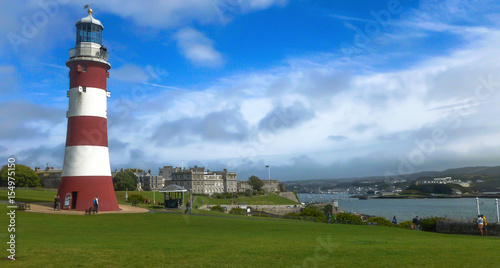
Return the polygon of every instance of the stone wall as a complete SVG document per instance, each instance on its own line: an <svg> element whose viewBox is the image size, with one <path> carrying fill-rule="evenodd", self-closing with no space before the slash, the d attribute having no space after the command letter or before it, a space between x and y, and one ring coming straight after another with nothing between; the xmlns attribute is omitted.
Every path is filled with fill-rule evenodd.
<svg viewBox="0 0 500 268"><path fill-rule="evenodd" d="M476 223L472 222L466 223L468 222L456 222L445 220L440 220L436 222L436 232L440 233L453 234L461 234L480 235L480 231L478 228ZM500 236L500 225L497 223L488 223L488 235Z"/></svg>
<svg viewBox="0 0 500 268"><path fill-rule="evenodd" d="M297 197L295 193L293 192L283 192L279 194L281 196L288 199L293 201L296 202L300 203L300 202Z"/></svg>

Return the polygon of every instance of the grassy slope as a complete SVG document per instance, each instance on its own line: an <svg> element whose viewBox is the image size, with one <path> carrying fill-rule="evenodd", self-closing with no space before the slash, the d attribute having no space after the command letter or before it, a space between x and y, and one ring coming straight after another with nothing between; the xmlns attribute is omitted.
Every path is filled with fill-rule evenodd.
<svg viewBox="0 0 500 268"><path fill-rule="evenodd" d="M498 238L471 236L459 236L413 231L387 227L332 225L298 221L277 221L195 216L158 213L118 215L76 216L18 212L16 219L17 254L18 260L14 262L1 261L3 266L34 267L73 266L168 267L265 267L271 266L284 267L330 267L334 266L405 267L453 267L476 266L479 262L482 267L493 267L500 262L500 255L495 253L499 242ZM7 241L6 227L0 229L0 241ZM5 215L7 206L0 204L0 214ZM6 226L6 217L2 217L1 225Z"/></svg>
<svg viewBox="0 0 500 268"><path fill-rule="evenodd" d="M241 203L245 203L248 205L293 205L298 203L288 199L280 196L276 194L267 194L263 196L246 197L240 195L239 198L234 198L234 204ZM214 205L231 205L232 199L220 199L209 197L201 196L197 196L194 206L200 206L209 204Z"/></svg>

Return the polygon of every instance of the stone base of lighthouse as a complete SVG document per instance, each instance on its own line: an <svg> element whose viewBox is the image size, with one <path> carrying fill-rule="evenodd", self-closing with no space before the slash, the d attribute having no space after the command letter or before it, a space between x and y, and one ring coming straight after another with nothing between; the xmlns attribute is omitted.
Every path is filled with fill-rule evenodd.
<svg viewBox="0 0 500 268"><path fill-rule="evenodd" d="M58 193L61 199L61 208L65 209L65 197L69 195L71 199L69 202L69 209L75 209L78 211L83 211L93 206L93 201L96 196L99 196L99 211L118 211L119 209L115 193L111 176L77 176L71 177L62 177L60 183Z"/></svg>

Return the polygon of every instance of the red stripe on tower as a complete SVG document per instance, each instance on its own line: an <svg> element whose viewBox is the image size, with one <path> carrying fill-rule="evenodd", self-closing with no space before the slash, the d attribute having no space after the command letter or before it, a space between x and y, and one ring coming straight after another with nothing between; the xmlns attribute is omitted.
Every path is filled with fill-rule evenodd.
<svg viewBox="0 0 500 268"><path fill-rule="evenodd" d="M108 61L108 53L102 43L102 34L103 28L101 22L92 17L92 10L89 9L89 15L76 22L77 34L75 48L70 50L70 58L66 63L70 70L70 88L68 94L69 100L67 137L62 175L58 193L62 201L63 209L74 209L82 211L92 206L94 198L99 196L99 211L115 211L119 210L111 176L108 145L107 126L107 98L109 94L106 88L109 75L108 71L111 67Z"/></svg>

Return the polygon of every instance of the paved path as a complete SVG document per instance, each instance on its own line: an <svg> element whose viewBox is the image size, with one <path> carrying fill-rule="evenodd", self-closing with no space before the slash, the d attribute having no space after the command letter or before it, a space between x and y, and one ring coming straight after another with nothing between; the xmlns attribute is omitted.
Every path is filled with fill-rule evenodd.
<svg viewBox="0 0 500 268"><path fill-rule="evenodd" d="M38 202L34 203L30 203L31 210L26 210L26 212L44 213L51 214L74 215L85 215L85 211L65 210L55 211L53 208L53 202ZM95 215L104 214L116 214L137 213L145 213L150 211L145 208L138 207L134 207L130 205L118 204L120 209L119 211L102 211Z"/></svg>

